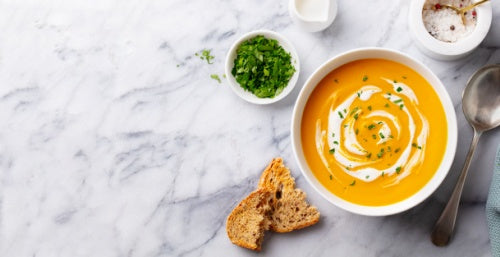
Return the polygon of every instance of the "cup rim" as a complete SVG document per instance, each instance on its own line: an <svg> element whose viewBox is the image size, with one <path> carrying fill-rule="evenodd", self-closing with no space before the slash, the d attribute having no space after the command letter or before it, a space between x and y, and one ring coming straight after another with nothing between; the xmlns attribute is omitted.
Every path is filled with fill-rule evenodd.
<svg viewBox="0 0 500 257"><path fill-rule="evenodd" d="M296 160L302 173L310 185L324 198L331 203L347 211L357 214L368 216L384 216L399 213L409 209L419 204L430 196L440 185L448 173L454 159L457 143L457 125L456 116L453 104L449 95L444 86L437 76L428 68L420 62L413 58L405 54L398 51L385 48L373 47L355 49L342 53L330 59L317 68L307 80L301 90L295 103L292 115L291 132L292 149ZM421 189L411 196L401 201L392 204L381 206L365 206L349 202L335 195L326 189L311 171L304 156L302 147L301 136L301 124L303 111L310 95L320 81L331 71L347 63L357 60L372 58L384 59L398 62L409 67L414 70L426 79L436 92L444 109L448 126L448 133L447 146L442 160L438 168L432 177Z"/></svg>

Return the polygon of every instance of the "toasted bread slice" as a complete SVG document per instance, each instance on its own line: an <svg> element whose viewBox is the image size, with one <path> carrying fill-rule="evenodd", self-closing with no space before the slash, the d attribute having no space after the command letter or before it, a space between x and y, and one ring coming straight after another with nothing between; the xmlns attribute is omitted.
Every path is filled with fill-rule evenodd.
<svg viewBox="0 0 500 257"><path fill-rule="evenodd" d="M306 194L299 189L295 189L295 181L287 167L283 163L282 158L275 158L268 166L260 177L258 188L266 190L271 192L272 199L271 204L271 211L267 218L270 220L270 229L273 231L283 233L306 227L314 224L319 221L320 214L316 207L310 205L306 200Z"/></svg>
<svg viewBox="0 0 500 257"><path fill-rule="evenodd" d="M270 208L269 202L270 198L270 191L259 189L250 194L235 207L228 217L226 223L226 228L228 236L232 243L253 250L260 251L264 235L265 230L268 230L269 222L266 218L269 214Z"/></svg>

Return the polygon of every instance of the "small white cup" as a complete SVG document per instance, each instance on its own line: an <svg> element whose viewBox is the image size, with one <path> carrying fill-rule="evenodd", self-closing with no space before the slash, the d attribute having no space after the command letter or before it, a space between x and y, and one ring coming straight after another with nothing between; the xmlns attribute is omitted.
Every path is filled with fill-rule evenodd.
<svg viewBox="0 0 500 257"><path fill-rule="evenodd" d="M318 15L304 15L301 11L299 7L306 1L311 1L309 0L289 0L289 12L292 19L300 28L306 31L311 32L317 32L325 29L330 26L336 17L338 8L336 0L314 0L324 6L317 6L319 7L323 7L321 11L325 13L321 14L320 12Z"/></svg>
<svg viewBox="0 0 500 257"><path fill-rule="evenodd" d="M422 14L424 4L426 0L412 0L410 4L409 13L409 28L418 48L425 54L434 59L448 61L455 60L466 56L476 49L486 36L490 28L492 19L492 10L491 3L488 2L475 7L477 14L477 19L476 26L470 35L457 41L452 43L440 41L429 34L424 25Z"/></svg>

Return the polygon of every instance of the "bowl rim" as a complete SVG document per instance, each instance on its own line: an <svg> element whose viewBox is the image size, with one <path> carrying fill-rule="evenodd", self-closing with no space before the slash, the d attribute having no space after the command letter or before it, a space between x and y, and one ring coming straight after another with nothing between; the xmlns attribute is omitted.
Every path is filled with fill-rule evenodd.
<svg viewBox="0 0 500 257"><path fill-rule="evenodd" d="M409 25L414 37L418 43L428 51L431 51L433 54L446 59L452 58L456 56L463 56L477 48L487 35L491 26L492 18L492 10L491 3L487 2L476 7L477 15L476 26L470 35L455 42L444 42L437 39L430 35L426 29L423 21L422 12L426 0L412 0L410 4L409 13Z"/></svg>
<svg viewBox="0 0 500 257"><path fill-rule="evenodd" d="M277 102L287 96L294 88L298 80L300 69L300 61L296 49L290 41L282 35L273 31L265 29L259 29L244 34L234 42L227 53L225 63L225 72L227 81L228 81L233 92L241 98L251 103L263 105ZM268 38L275 39L278 41L280 46L286 51L290 53L292 60L292 65L297 69L282 92L273 98L260 98L242 88L235 79L231 72L234 65L234 60L236 57L236 51L242 43L258 35L262 35Z"/></svg>
<svg viewBox="0 0 500 257"><path fill-rule="evenodd" d="M291 132L292 149L296 160L302 173L310 185L324 198L331 203L347 211L361 215L372 216L384 216L399 213L407 210L419 204L430 196L439 186L447 175L453 162L456 150L457 142L457 125L456 116L453 103L446 89L440 80L432 71L419 61L401 52L391 49L375 47L367 47L365 48L359 48L344 52L328 60L318 67L309 77L302 88L295 103L292 115ZM398 62L411 68L425 78L436 92L443 106L448 126L448 133L447 146L440 164L432 178L417 192L404 200L389 205L381 206L365 206L349 202L337 196L326 189L311 171L304 156L302 147L301 136L301 124L303 111L310 95L320 81L329 73L333 70L347 63L357 60L370 58L384 59Z"/></svg>

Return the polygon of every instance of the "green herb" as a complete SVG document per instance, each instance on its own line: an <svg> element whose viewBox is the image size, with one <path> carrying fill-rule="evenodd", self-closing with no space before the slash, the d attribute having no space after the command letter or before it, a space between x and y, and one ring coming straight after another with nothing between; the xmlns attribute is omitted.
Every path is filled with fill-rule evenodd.
<svg viewBox="0 0 500 257"><path fill-rule="evenodd" d="M331 154L334 154L335 152L335 148L333 148L329 150L330 155Z"/></svg>
<svg viewBox="0 0 500 257"><path fill-rule="evenodd" d="M362 79L363 81L367 81L368 77L367 75L364 75Z"/></svg>
<svg viewBox="0 0 500 257"><path fill-rule="evenodd" d="M397 174L399 174L401 170L401 169L400 165L399 167L397 167L395 171L396 171Z"/></svg>
<svg viewBox="0 0 500 257"><path fill-rule="evenodd" d="M358 99L360 97L361 93L359 92L357 92Z"/></svg>
<svg viewBox="0 0 500 257"><path fill-rule="evenodd" d="M386 138L385 137L381 132L379 134L381 138L382 139Z"/></svg>
<svg viewBox="0 0 500 257"><path fill-rule="evenodd" d="M400 109L401 110L402 110L404 106L405 105L401 104L399 105Z"/></svg>
<svg viewBox="0 0 500 257"><path fill-rule="evenodd" d="M347 113L347 110L345 109L342 110L344 111L342 112Z"/></svg>
<svg viewBox="0 0 500 257"><path fill-rule="evenodd" d="M396 79L395 81L394 79L394 83L397 83Z"/></svg>
<svg viewBox="0 0 500 257"><path fill-rule="evenodd" d="M332 180L333 177L331 176L333 175L329 175L330 180Z"/></svg>
<svg viewBox="0 0 500 257"><path fill-rule="evenodd" d="M367 127L370 131L371 130L377 126L375 124L371 124Z"/></svg>
<svg viewBox="0 0 500 257"><path fill-rule="evenodd" d="M402 76L403 79L407 79L407 77L406 76Z"/></svg>
<svg viewBox="0 0 500 257"><path fill-rule="evenodd" d="M370 112L372 110L372 106L370 105L367 107Z"/></svg>
<svg viewBox="0 0 500 257"><path fill-rule="evenodd" d="M339 144L338 141L334 141L333 143L337 145Z"/></svg>
<svg viewBox="0 0 500 257"><path fill-rule="evenodd" d="M419 150L423 148L421 146L417 146L417 147Z"/></svg>
<svg viewBox="0 0 500 257"><path fill-rule="evenodd" d="M382 172L381 176L384 177L385 172Z"/></svg>
<svg viewBox="0 0 500 257"><path fill-rule="evenodd" d="M387 148L387 152L391 152L391 147L389 145Z"/></svg>
<svg viewBox="0 0 500 257"><path fill-rule="evenodd" d="M378 154L377 152L377 157L380 158L384 155L384 148L382 148Z"/></svg>
<svg viewBox="0 0 500 257"><path fill-rule="evenodd" d="M345 118L344 117L340 111L339 110L338 114L341 119Z"/></svg>
<svg viewBox="0 0 500 257"><path fill-rule="evenodd" d="M348 125L344 125L344 128L348 127Z"/></svg>
<svg viewBox="0 0 500 257"><path fill-rule="evenodd" d="M357 120L358 118L358 114L357 112L354 116L354 119Z"/></svg>
<svg viewBox="0 0 500 257"><path fill-rule="evenodd" d="M422 149L423 148L415 143L412 143L412 147L414 147L418 149Z"/></svg>
<svg viewBox="0 0 500 257"><path fill-rule="evenodd" d="M213 64L212 60L215 58L215 57L211 55L211 50L205 49L203 50L202 51L200 56L197 52L196 54L195 52L195 56L199 56L200 59L202 60L206 60L208 64Z"/></svg>
<svg viewBox="0 0 500 257"><path fill-rule="evenodd" d="M356 180L352 180L354 181L350 184L350 186L354 186L356 184Z"/></svg>
<svg viewBox="0 0 500 257"><path fill-rule="evenodd" d="M389 104L387 103L384 105L387 109L389 106Z"/></svg>
<svg viewBox="0 0 500 257"><path fill-rule="evenodd" d="M388 137L392 139L394 138L394 137L391 133Z"/></svg>
<svg viewBox="0 0 500 257"><path fill-rule="evenodd" d="M397 148L397 150L396 148L394 152L397 153L400 151L400 148Z"/></svg>
<svg viewBox="0 0 500 257"><path fill-rule="evenodd" d="M371 176L367 175L366 174L365 179L367 179Z"/></svg>
<svg viewBox="0 0 500 257"><path fill-rule="evenodd" d="M376 139L377 138L375 134L373 134L372 137L374 139Z"/></svg>
<svg viewBox="0 0 500 257"><path fill-rule="evenodd" d="M176 67L180 67L179 63L178 65L177 63Z"/></svg>
<svg viewBox="0 0 500 257"><path fill-rule="evenodd" d="M215 80L218 81L219 85L221 82L221 81L220 77L216 74L211 74L210 77Z"/></svg>
<svg viewBox="0 0 500 257"><path fill-rule="evenodd" d="M296 70L292 63L291 55L283 49L275 39L269 39L259 35L242 43L237 50L237 56L234 61L234 66L231 72L241 87L260 98L272 98L281 93L287 85Z"/></svg>
<svg viewBox="0 0 500 257"><path fill-rule="evenodd" d="M355 134L358 135L359 131L359 129L356 129Z"/></svg>
<svg viewBox="0 0 500 257"><path fill-rule="evenodd" d="M403 101L402 99L399 99L394 101L395 104L399 103Z"/></svg>
<svg viewBox="0 0 500 257"><path fill-rule="evenodd" d="M355 107L351 112L350 114L351 116L359 110L359 107Z"/></svg>
<svg viewBox="0 0 500 257"><path fill-rule="evenodd" d="M400 87L399 86L396 90L397 92L401 92L403 89Z"/></svg>
<svg viewBox="0 0 500 257"><path fill-rule="evenodd" d="M371 159L372 154L370 152L366 157L369 159L370 157Z"/></svg>
<svg viewBox="0 0 500 257"><path fill-rule="evenodd" d="M223 78L226 78L226 74L223 74Z"/></svg>
<svg viewBox="0 0 500 257"><path fill-rule="evenodd" d="M335 133L332 133L332 137L335 137Z"/></svg>
<svg viewBox="0 0 500 257"><path fill-rule="evenodd" d="M380 125L384 123L380 121L381 122L376 123Z"/></svg>
<svg viewBox="0 0 500 257"><path fill-rule="evenodd" d="M345 169L349 171L351 169L349 167L345 167Z"/></svg>

